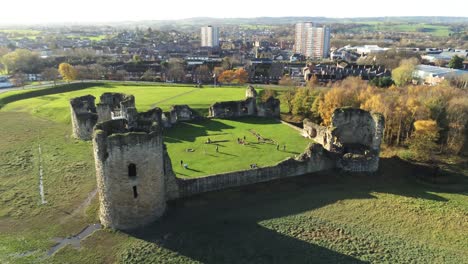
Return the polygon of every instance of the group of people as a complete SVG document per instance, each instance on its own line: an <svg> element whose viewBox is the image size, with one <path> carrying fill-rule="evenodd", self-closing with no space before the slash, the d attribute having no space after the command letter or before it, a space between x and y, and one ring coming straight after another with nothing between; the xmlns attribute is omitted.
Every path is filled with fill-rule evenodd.
<svg viewBox="0 0 468 264"><path fill-rule="evenodd" d="M237 143L239 144L243 144L241 145L247 144L245 135L243 138L237 138Z"/></svg>
<svg viewBox="0 0 468 264"><path fill-rule="evenodd" d="M276 147L276 148L279 152L280 146L280 144L277 144ZM283 145L283 151L286 151L286 145Z"/></svg>

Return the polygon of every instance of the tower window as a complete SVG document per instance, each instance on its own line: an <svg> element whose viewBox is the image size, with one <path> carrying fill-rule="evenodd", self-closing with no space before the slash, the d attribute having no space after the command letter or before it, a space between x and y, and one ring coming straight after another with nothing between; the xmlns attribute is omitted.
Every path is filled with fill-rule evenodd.
<svg viewBox="0 0 468 264"><path fill-rule="evenodd" d="M128 166L128 176L131 177L136 177L136 165L132 163L131 162Z"/></svg>
<svg viewBox="0 0 468 264"><path fill-rule="evenodd" d="M136 198L138 197L137 186L133 186L133 197Z"/></svg>

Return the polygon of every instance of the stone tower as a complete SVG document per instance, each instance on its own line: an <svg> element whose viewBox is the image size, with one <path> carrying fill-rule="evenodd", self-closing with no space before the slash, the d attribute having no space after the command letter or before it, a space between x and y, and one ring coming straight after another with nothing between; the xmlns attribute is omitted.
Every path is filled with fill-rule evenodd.
<svg viewBox="0 0 468 264"><path fill-rule="evenodd" d="M104 226L117 229L132 229L152 222L164 213L166 206L166 184L165 180L167 167L165 159L166 154L163 142L161 116L162 112L158 107L145 113L137 113L136 109L130 107L127 111L128 119L118 119L106 121L95 126L93 142L97 181L100 203L100 220Z"/></svg>
<svg viewBox="0 0 468 264"><path fill-rule="evenodd" d="M96 114L95 97L91 95L87 95L85 96L78 97L70 100L72 129L73 135L76 139L87 140L91 140L93 132L93 128L97 122L99 116Z"/></svg>
<svg viewBox="0 0 468 264"><path fill-rule="evenodd" d="M100 97L100 101L97 105L98 122L102 122L113 119L126 118L126 113L128 108L135 108L135 100L133 95L129 95L121 93L103 93Z"/></svg>

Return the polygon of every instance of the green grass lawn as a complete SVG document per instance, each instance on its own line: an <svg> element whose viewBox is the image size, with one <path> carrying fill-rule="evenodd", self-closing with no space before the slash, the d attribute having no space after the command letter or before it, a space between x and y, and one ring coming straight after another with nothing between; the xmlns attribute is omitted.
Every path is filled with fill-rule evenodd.
<svg viewBox="0 0 468 264"><path fill-rule="evenodd" d="M209 106L217 101L236 100L242 100L245 96L245 90L240 88L194 88L191 86L170 86L148 85L131 85L107 83L97 85L89 88L68 92L61 92L12 102L3 107L1 111L27 112L37 116L64 123L70 123L69 103L69 99L80 96L89 94L93 95L97 98L96 103L99 102L99 97L102 93L109 92L120 92L135 95L136 106L139 111L145 111L153 107L159 107L165 110L169 110L170 106L176 104L188 104L195 109L206 115ZM22 91L8 92L0 95L0 101L4 98L16 94L24 94L34 90Z"/></svg>
<svg viewBox="0 0 468 264"><path fill-rule="evenodd" d="M438 37L448 37L451 32L450 26L433 24L419 23L398 23L392 24L377 22L363 22L359 24L364 24L369 25L364 29L371 31L376 31L399 32L419 32L424 33Z"/></svg>
<svg viewBox="0 0 468 264"><path fill-rule="evenodd" d="M238 119L230 120L217 119L205 120L194 123L180 123L166 131L165 140L175 173L180 177L190 177L203 176L225 172L250 169L250 164L256 164L261 167L275 164L283 159L297 155L303 152L310 141L299 135L297 131L273 119L246 117ZM266 143L258 142L251 130L281 145L278 151L276 144L272 142ZM236 140L246 137L246 144L239 144ZM188 169L184 169L180 164L181 160L188 165ZM212 143L206 144L208 137ZM285 144L287 149L282 150ZM192 149L193 153L186 150ZM215 151L218 145L218 152Z"/></svg>
<svg viewBox="0 0 468 264"><path fill-rule="evenodd" d="M125 91L136 95L137 107L147 109L156 101L166 100L161 105L170 105L172 95L194 90L190 87L164 87L112 85L103 85L82 90L79 86L58 93L42 92L31 94L42 96L12 102L12 95L20 95L25 99L30 91L11 92L0 95L0 122L0 263L270 263L363 263L468 263L468 189L466 164L446 164L454 168L461 167L455 184L435 186L417 181L418 171L403 161L395 158L382 158L380 171L370 176L350 174L333 171L199 195L169 203L166 215L152 226L131 232L100 230L85 239L79 249L68 246L47 257L47 250L54 245L54 238L75 235L88 224L97 222L97 198L92 199L89 205L83 203L96 187L95 171L91 143L72 139L67 102L72 93L78 95L108 91ZM181 169L179 163L182 157L192 169L209 173L224 170L239 169L254 160L258 165L295 154L276 150L275 144L255 144L247 130L253 128L261 134L287 145L287 152L302 152L307 142L288 127L267 119L248 118L235 120L214 120L197 123L182 123L167 132L166 140L176 173L180 176L194 177L202 173ZM227 90L206 88L184 96L193 96L193 100L209 100L205 97L213 95L213 102L227 97L225 91L240 99L244 97L244 89L231 88ZM41 145L46 205L40 203L38 145ZM221 145L217 154L212 145L202 144L207 137ZM252 145L237 145L237 138L245 136ZM184 152L184 148L194 148L195 152ZM202 92L200 98L195 97L197 92Z"/></svg>

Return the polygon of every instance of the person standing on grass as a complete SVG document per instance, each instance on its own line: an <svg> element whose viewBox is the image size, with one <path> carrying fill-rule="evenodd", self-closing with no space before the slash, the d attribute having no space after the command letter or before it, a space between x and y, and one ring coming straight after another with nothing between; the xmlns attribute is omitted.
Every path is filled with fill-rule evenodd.
<svg viewBox="0 0 468 264"><path fill-rule="evenodd" d="M181 160L180 163L181 167L183 167L183 160Z"/></svg>
<svg viewBox="0 0 468 264"><path fill-rule="evenodd" d="M286 145L283 146L283 151L286 151Z"/></svg>
<svg viewBox="0 0 468 264"><path fill-rule="evenodd" d="M216 152L219 152L219 145L216 145Z"/></svg>

